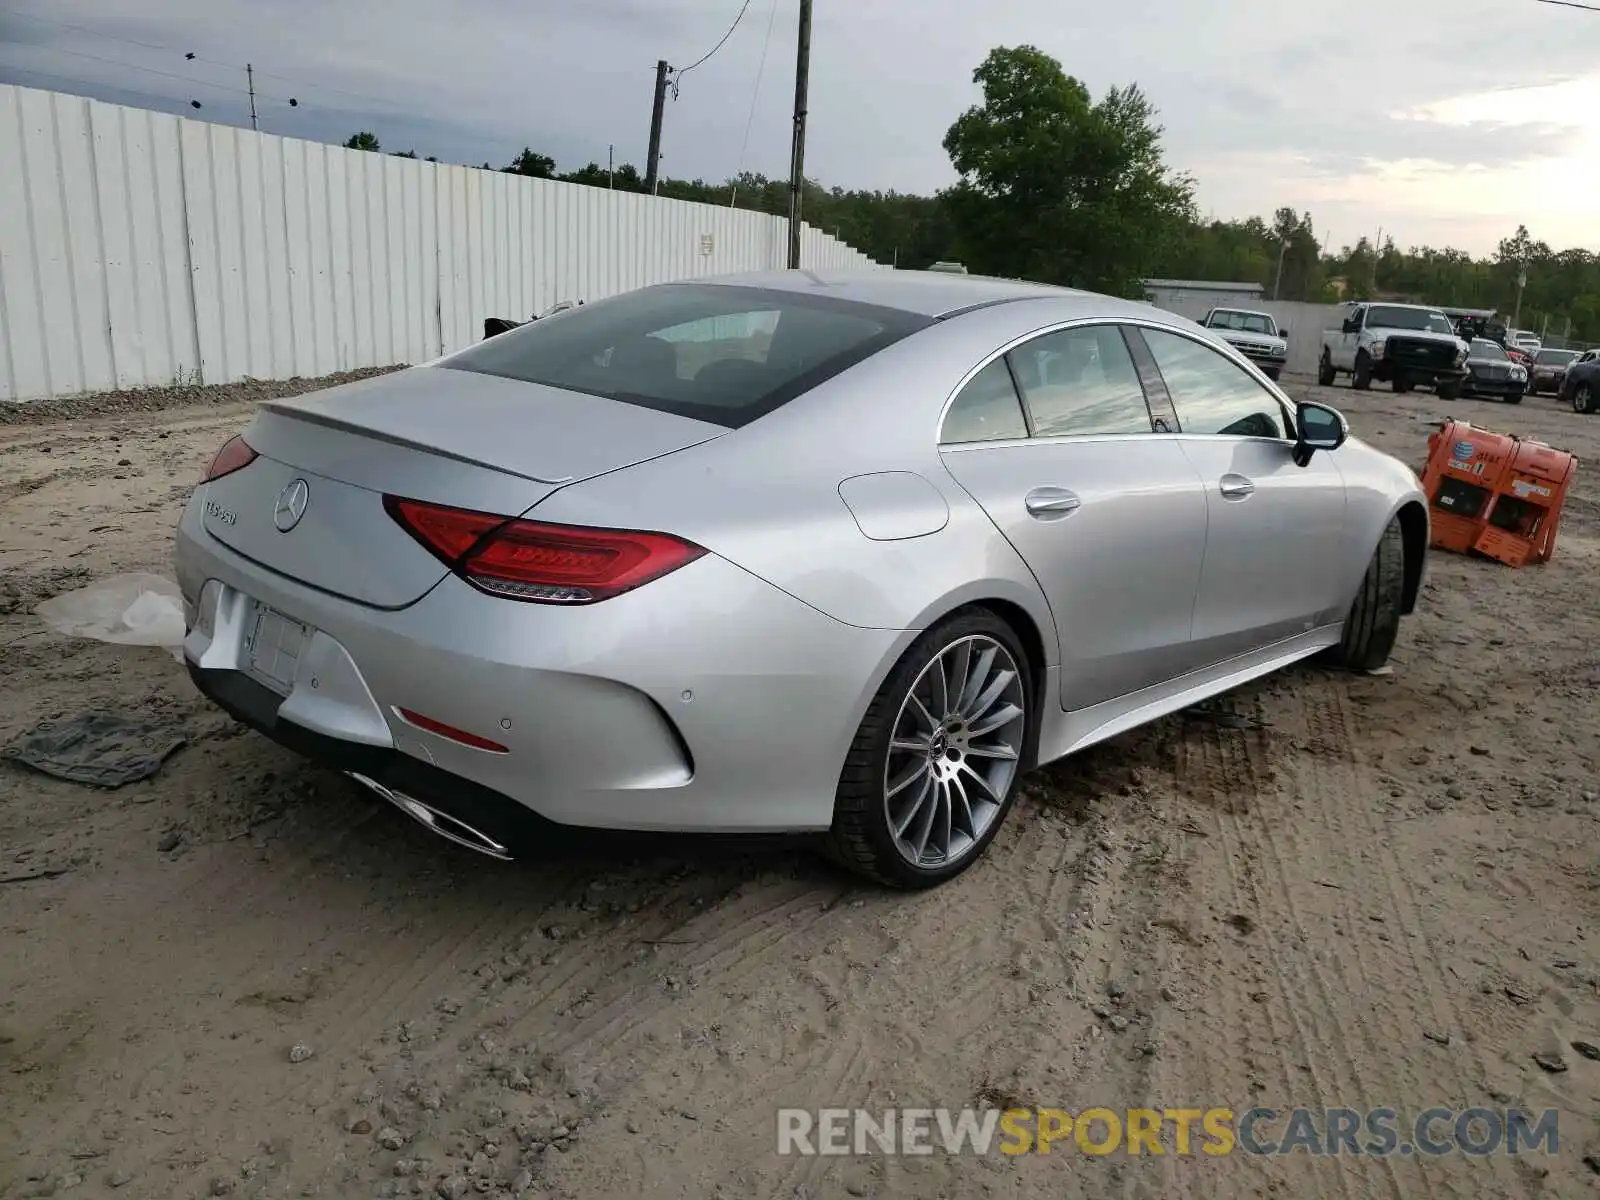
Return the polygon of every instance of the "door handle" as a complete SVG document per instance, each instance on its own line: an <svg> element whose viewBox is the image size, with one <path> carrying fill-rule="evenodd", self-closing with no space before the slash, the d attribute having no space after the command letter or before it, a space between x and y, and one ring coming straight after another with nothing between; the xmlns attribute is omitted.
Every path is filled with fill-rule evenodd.
<svg viewBox="0 0 1600 1200"><path fill-rule="evenodd" d="M1222 477L1219 484L1220 493L1226 499L1246 499L1256 491L1255 486L1253 482L1244 476L1230 473Z"/></svg>
<svg viewBox="0 0 1600 1200"><path fill-rule="evenodd" d="M1057 519L1069 515L1081 506L1081 499L1074 493L1064 488L1052 486L1042 486L1032 490L1025 496L1025 506L1028 513L1041 520Z"/></svg>

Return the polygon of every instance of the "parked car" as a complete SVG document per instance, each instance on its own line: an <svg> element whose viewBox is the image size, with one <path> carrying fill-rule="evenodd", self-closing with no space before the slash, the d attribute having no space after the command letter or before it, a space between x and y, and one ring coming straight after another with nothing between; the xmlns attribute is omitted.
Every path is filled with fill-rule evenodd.
<svg viewBox="0 0 1600 1200"><path fill-rule="evenodd" d="M1532 332L1525 330L1516 330L1511 332L1510 347L1518 350L1531 357L1536 355L1542 347L1542 339Z"/></svg>
<svg viewBox="0 0 1600 1200"><path fill-rule="evenodd" d="M1146 305L1039 285L936 273L772 272L643 288L510 331L423 366L261 406L246 430L222 445L182 514L175 559L189 627L183 651L197 688L242 722L363 784L440 835L501 859L538 847L549 822L642 830L814 831L848 867L893 886L924 887L952 878L980 856L1013 803L1020 773L1322 651L1352 669L1377 669L1418 596L1428 542L1427 504L1412 468L1353 438L1334 408L1290 400L1215 333Z"/></svg>
<svg viewBox="0 0 1600 1200"><path fill-rule="evenodd" d="M1579 357L1579 351L1546 348L1540 350L1529 366L1528 392L1535 395L1548 391L1559 395L1567 368Z"/></svg>
<svg viewBox="0 0 1600 1200"><path fill-rule="evenodd" d="M1467 377L1460 387L1463 396L1491 396L1510 404L1519 404L1527 388L1528 372L1523 366L1511 360L1506 350L1496 342L1485 339L1474 339L1466 359Z"/></svg>
<svg viewBox="0 0 1600 1200"><path fill-rule="evenodd" d="M510 331L530 322L548 317L583 305L583 301L564 300L553 304L542 312L530 316L526 322L508 318L490 317L484 320L484 338L488 339Z"/></svg>
<svg viewBox="0 0 1600 1200"><path fill-rule="evenodd" d="M1559 396L1560 400L1571 404L1576 413L1590 414L1600 410L1600 347L1583 352L1567 369L1561 385Z"/></svg>
<svg viewBox="0 0 1600 1200"><path fill-rule="evenodd" d="M1278 380L1286 362L1288 330L1280 327L1270 313L1228 308L1212 308L1200 323L1213 330L1258 366L1269 379Z"/></svg>
<svg viewBox="0 0 1600 1200"><path fill-rule="evenodd" d="M1405 392L1418 385L1434 386L1441 398L1455 399L1466 376L1467 343L1457 336L1451 321L1439 310L1424 306L1382 303L1358 303L1348 307L1340 328L1325 330L1318 374L1319 385L1330 386L1340 372L1351 374L1353 387L1361 391L1370 387L1373 379L1390 382L1395 392Z"/></svg>

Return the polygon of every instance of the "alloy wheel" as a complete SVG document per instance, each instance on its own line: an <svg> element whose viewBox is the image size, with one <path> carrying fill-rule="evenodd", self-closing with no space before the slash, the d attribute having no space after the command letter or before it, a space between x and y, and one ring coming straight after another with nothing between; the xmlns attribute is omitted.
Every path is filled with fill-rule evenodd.
<svg viewBox="0 0 1600 1200"><path fill-rule="evenodd" d="M902 702L893 725L883 787L886 816L897 852L911 865L924 869L945 867L971 854L1000 814L1020 763L1027 724L1023 675L1009 650L995 638L979 634L958 639L942 650L920 671Z"/></svg>

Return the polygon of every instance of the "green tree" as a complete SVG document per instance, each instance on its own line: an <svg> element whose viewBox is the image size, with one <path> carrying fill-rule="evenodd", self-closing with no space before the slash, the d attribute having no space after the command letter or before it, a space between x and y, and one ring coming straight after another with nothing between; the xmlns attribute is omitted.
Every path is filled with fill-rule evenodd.
<svg viewBox="0 0 1600 1200"><path fill-rule="evenodd" d="M505 172L529 177L550 179L554 177L556 163L552 157L534 152L529 147L524 147L520 154L502 170Z"/></svg>
<svg viewBox="0 0 1600 1200"><path fill-rule="evenodd" d="M375 152L379 152L381 147L378 137L371 132L363 131L352 135L344 144L345 148Z"/></svg>
<svg viewBox="0 0 1600 1200"><path fill-rule="evenodd" d="M994 48L972 76L983 90L983 102L959 116L943 141L961 180L943 196L961 254L968 267L990 273L1081 286L1123 295L1142 295L1142 281L1167 245L1179 238L1193 213L1191 180L1168 170L1163 158L1155 109L1136 86L1113 88L1096 104L1083 84L1065 73L1058 61L1032 46Z"/></svg>

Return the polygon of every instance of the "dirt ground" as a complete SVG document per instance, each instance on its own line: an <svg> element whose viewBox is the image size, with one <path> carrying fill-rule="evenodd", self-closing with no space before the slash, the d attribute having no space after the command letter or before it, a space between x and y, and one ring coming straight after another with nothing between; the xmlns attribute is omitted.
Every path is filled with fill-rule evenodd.
<svg viewBox="0 0 1600 1200"><path fill-rule="evenodd" d="M1361 436L1419 466L1431 421L1446 413L1574 449L1584 460L1554 563L1522 570L1440 554L1387 675L1357 677L1303 665L1229 697L1245 728L1177 716L1037 773L985 861L953 885L922 895L888 894L845 877L798 846L580 840L541 861L501 866L435 839L340 777L313 769L207 707L169 654L57 637L31 613L38 600L118 572L166 569L171 531L197 472L270 385L103 403L87 418L68 405L0 421L0 747L47 719L103 709L156 715L188 740L154 778L109 792L0 766L0 1195L239 1196L507 1195L816 1198L838 1196L1594 1196L1600 1156L1600 1065L1571 1046L1600 1040L1600 423L1535 397L1517 407L1288 382L1344 408ZM1050 1156L778 1157L776 1107L1013 1105L1084 1107L1559 1108L1560 1152L1554 1157L1088 1156L1061 1145ZM1565 1071L1543 1070L1534 1055L1559 1054Z"/></svg>

